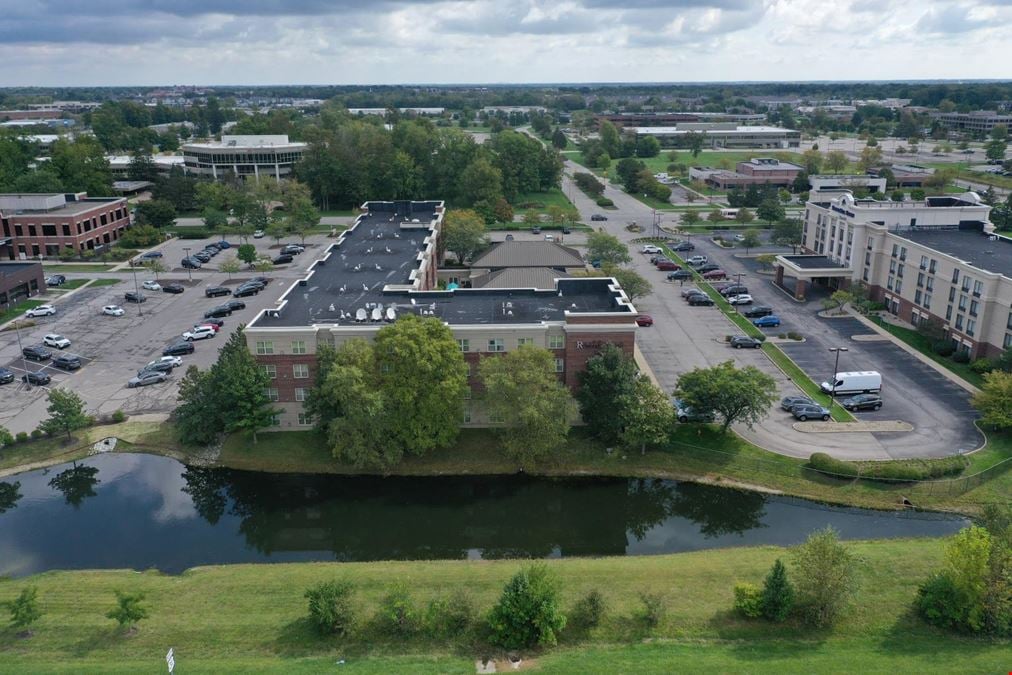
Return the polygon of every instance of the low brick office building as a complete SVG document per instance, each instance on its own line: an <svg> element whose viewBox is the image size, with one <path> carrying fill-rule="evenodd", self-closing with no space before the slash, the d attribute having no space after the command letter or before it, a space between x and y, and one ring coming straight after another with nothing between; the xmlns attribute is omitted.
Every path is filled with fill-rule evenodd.
<svg viewBox="0 0 1012 675"><path fill-rule="evenodd" d="M130 225L127 200L123 198L90 198L84 193L66 194L52 193L48 194L0 194L0 243L0 258L14 260L40 257L55 257L65 250L80 252L108 247L116 241Z"/></svg>
<svg viewBox="0 0 1012 675"><path fill-rule="evenodd" d="M42 264L37 262L0 262L0 311L4 311L22 300L42 293L46 288Z"/></svg>
<svg viewBox="0 0 1012 675"><path fill-rule="evenodd" d="M477 361L530 343L548 349L554 354L556 372L565 384L574 389L587 360L608 343L614 343L631 355L635 346L636 310L613 278L557 278L551 289L517 288L462 288L437 290L437 243L445 214L443 202L368 202L355 224L312 265L306 277L292 285L283 295L277 308L263 310L245 329L249 349L274 380L269 393L282 413L276 419L279 429L311 426L302 404L314 382L317 344L337 346L352 338L370 339L385 325L406 314L438 317L450 327L470 368L470 385L477 391ZM468 405L461 424L478 426L488 423L478 405Z"/></svg>

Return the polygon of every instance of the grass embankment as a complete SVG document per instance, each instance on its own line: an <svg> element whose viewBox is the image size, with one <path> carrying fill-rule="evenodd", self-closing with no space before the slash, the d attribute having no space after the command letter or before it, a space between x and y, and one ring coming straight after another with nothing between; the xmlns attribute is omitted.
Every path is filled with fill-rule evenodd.
<svg viewBox="0 0 1012 675"><path fill-rule="evenodd" d="M46 264L43 270L45 276L56 274L64 274L72 272L79 273L108 272L119 263L103 264L105 263L78 263L74 262L62 263L50 260Z"/></svg>
<svg viewBox="0 0 1012 675"><path fill-rule="evenodd" d="M319 563L201 567L176 577L128 571L51 572L27 579L0 581L0 601L12 600L25 585L36 585L43 615L29 639L17 639L14 628L0 628L0 670L15 672L152 672L164 667L164 653L172 646L180 672L330 671L371 672L474 672L474 659L497 652L483 645L480 623L475 636L436 641L420 634L405 639L382 634L371 621L383 595L399 582L406 585L416 606L464 588L483 616L494 603L506 581L521 565L515 561L443 561L427 562ZM571 627L562 633L559 647L542 653L523 652L548 672L745 672L757 669L786 672L860 671L929 672L1003 672L1008 666L1009 643L952 636L922 624L910 610L917 586L941 563L943 542L937 538L850 543L859 561L859 590L852 608L831 631L815 631L790 622L782 625L740 619L731 610L735 582L760 582L775 559L787 556L784 548L762 547L631 558L567 559L547 561L562 583L562 607L567 611L590 590L599 590L608 605L602 624L586 633ZM331 579L348 579L355 588L354 604L362 620L354 635L345 639L319 637L306 622L305 588ZM123 636L104 615L114 604L114 590L143 591L150 614L134 636ZM660 625L649 629L637 616L642 590L662 595L667 612Z"/></svg>
<svg viewBox="0 0 1012 675"><path fill-rule="evenodd" d="M885 330L919 352L952 372L976 387L983 386L984 381L982 376L971 369L968 364L958 363L950 357L945 357L938 354L931 348L931 340L917 331L892 324L876 317L872 320Z"/></svg>
<svg viewBox="0 0 1012 675"><path fill-rule="evenodd" d="M554 188L544 192L533 192L520 194L510 202L518 215L529 209L542 214L547 213L547 209L552 206L557 206L568 212L575 208L560 188Z"/></svg>

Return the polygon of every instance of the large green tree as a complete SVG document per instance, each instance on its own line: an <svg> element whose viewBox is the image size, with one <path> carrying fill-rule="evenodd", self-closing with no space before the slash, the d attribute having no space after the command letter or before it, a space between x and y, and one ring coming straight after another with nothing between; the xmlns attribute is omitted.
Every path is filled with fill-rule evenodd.
<svg viewBox="0 0 1012 675"><path fill-rule="evenodd" d="M979 391L973 398L973 404L982 414L981 422L997 429L1012 429L1012 373L995 370L984 375L984 383Z"/></svg>
<svg viewBox="0 0 1012 675"><path fill-rule="evenodd" d="M83 401L76 392L57 388L49 389L47 396L48 405L47 410L49 416L40 426L42 430L52 435L64 432L69 440L72 431L86 427L91 423L91 418L86 414Z"/></svg>
<svg viewBox="0 0 1012 675"><path fill-rule="evenodd" d="M648 280L633 270L628 268L609 265L604 268L605 274L614 277L630 300L635 300L645 296L651 292L652 286Z"/></svg>
<svg viewBox="0 0 1012 675"><path fill-rule="evenodd" d="M629 400L634 394L638 372L634 361L617 346L609 343L587 361L585 370L578 374L579 387L576 396L581 416L590 431L607 443L616 443L620 440L623 426L622 416L616 413L622 404Z"/></svg>
<svg viewBox="0 0 1012 675"><path fill-rule="evenodd" d="M640 376L635 381L631 392L621 399L616 412L621 419L622 427L622 439L629 447L638 447L643 455L648 445L663 445L668 439L674 418L673 408L669 397L645 376Z"/></svg>
<svg viewBox="0 0 1012 675"><path fill-rule="evenodd" d="M721 417L722 429L725 433L732 423L740 421L750 427L767 415L776 397L776 384L773 378L752 366L739 369L730 360L709 368L697 368L680 376L675 394L688 406L698 413L713 412Z"/></svg>
<svg viewBox="0 0 1012 675"><path fill-rule="evenodd" d="M570 417L575 407L568 391L556 376L554 355L546 349L529 345L524 345L500 357L486 357L479 364L480 376L485 388L483 403L491 419L498 421L497 434L507 455L523 464L533 464L548 457L565 443L570 427Z"/></svg>
<svg viewBox="0 0 1012 675"><path fill-rule="evenodd" d="M137 223L144 225L149 225L159 228L172 226L175 223L176 213L175 207L170 201L154 199L138 203L137 208Z"/></svg>
<svg viewBox="0 0 1012 675"><path fill-rule="evenodd" d="M228 342L220 350L218 360L211 369L213 386L220 392L215 398L223 408L222 417L225 421L225 430L229 432L241 432L250 433L254 445L257 441L257 431L271 425L277 411L271 407L266 391L271 383L270 377L257 363L247 346L243 325L229 336Z"/></svg>
<svg viewBox="0 0 1012 675"><path fill-rule="evenodd" d="M442 244L445 249L453 253L459 262L463 263L471 258L488 246L488 240L484 218L473 210L452 210L447 213L443 223L442 236Z"/></svg>
<svg viewBox="0 0 1012 675"><path fill-rule="evenodd" d="M627 246L616 237L602 230L598 230L590 233L587 237L587 256L591 261L600 262L602 266L609 265L616 266L631 262L631 258Z"/></svg>
<svg viewBox="0 0 1012 675"><path fill-rule="evenodd" d="M760 203L757 209L756 214L759 219L765 221L769 224L783 220L785 216L785 208L777 199L769 198Z"/></svg>
<svg viewBox="0 0 1012 675"><path fill-rule="evenodd" d="M849 602L857 588L856 561L854 557L839 540L837 532L829 527L809 535L808 539L792 551L792 557L798 606L806 623L815 627L822 628L832 625Z"/></svg>

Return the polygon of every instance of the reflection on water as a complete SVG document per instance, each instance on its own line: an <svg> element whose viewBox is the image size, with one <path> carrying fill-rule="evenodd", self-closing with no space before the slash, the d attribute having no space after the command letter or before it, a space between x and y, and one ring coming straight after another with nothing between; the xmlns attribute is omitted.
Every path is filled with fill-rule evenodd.
<svg viewBox="0 0 1012 675"><path fill-rule="evenodd" d="M271 474L188 467L162 457L114 454L51 469L23 474L0 486L0 573L20 575L56 568L153 567L173 573L198 564L256 561L501 558L664 553L743 544L793 544L813 530L833 524L846 539L949 534L963 525L959 518L828 507L804 501L697 484L645 479L537 479L519 476L428 478L385 478Z"/></svg>

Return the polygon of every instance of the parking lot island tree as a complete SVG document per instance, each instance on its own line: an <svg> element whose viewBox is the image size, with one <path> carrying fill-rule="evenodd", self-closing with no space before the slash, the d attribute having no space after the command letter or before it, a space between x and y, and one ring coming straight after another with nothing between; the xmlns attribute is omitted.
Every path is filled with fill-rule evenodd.
<svg viewBox="0 0 1012 675"><path fill-rule="evenodd" d="M237 273L241 270L241 264L237 256L234 255L222 261L219 265L219 271L227 273L229 280L232 274Z"/></svg>
<svg viewBox="0 0 1012 675"><path fill-rule="evenodd" d="M617 266L631 262L631 258L627 245L623 243L616 237L601 229L587 235L587 257L594 262L599 262L602 266L607 265Z"/></svg>
<svg viewBox="0 0 1012 675"><path fill-rule="evenodd" d="M236 257L241 261L251 266L257 259L257 252L255 246L251 244L246 243L239 246L236 251Z"/></svg>
<svg viewBox="0 0 1012 675"><path fill-rule="evenodd" d="M721 432L726 432L732 423L741 422L750 427L767 415L776 398L776 384L773 378L753 366L738 369L731 360L709 368L697 368L680 376L675 394L689 407L698 413L713 413L721 417Z"/></svg>
<svg viewBox="0 0 1012 675"><path fill-rule="evenodd" d="M773 225L771 239L775 244L783 246L790 246L794 249L802 244L803 229L801 221L798 219L792 218L779 221Z"/></svg>
<svg viewBox="0 0 1012 675"><path fill-rule="evenodd" d="M484 358L479 363L479 373L485 388L482 400L490 419L497 421L496 432L506 454L523 465L535 463L548 457L565 443L570 429L570 417L575 411L575 405L568 391L556 375L554 357L547 349L523 344L517 349L497 358Z"/></svg>
<svg viewBox="0 0 1012 675"><path fill-rule="evenodd" d="M52 435L59 433L65 433L68 440L71 439L71 432L91 425L91 418L86 414L83 399L75 392L58 388L52 388L47 395L48 404L47 409L49 416L40 426L43 431Z"/></svg>
<svg viewBox="0 0 1012 675"><path fill-rule="evenodd" d="M749 229L743 235L743 239L740 243L741 246L745 248L747 255L751 249L760 246L762 243L760 236L755 230Z"/></svg>

